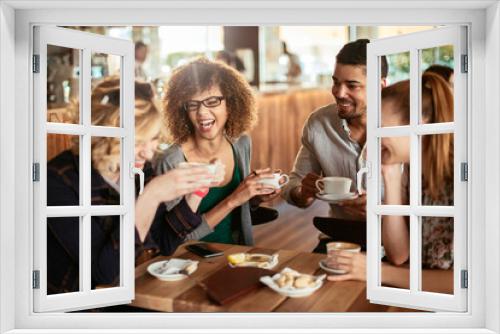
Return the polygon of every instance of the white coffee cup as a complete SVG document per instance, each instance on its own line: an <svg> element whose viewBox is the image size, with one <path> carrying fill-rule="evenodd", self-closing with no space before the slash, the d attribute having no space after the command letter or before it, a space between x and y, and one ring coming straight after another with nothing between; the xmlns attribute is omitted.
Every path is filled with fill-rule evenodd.
<svg viewBox="0 0 500 334"><path fill-rule="evenodd" d="M206 168L210 174L214 175L216 174L218 165L214 163L210 164L211 163L191 162L180 162L178 166L179 168L184 169L198 167Z"/></svg>
<svg viewBox="0 0 500 334"><path fill-rule="evenodd" d="M315 184L317 189L319 190L321 194L337 195L341 195L348 194L350 191L352 180L346 177L324 177L321 179L317 180Z"/></svg>
<svg viewBox="0 0 500 334"><path fill-rule="evenodd" d="M327 256L329 257L333 256L334 253L338 251L346 251L355 253L359 253L361 250L361 246L358 244L353 243L349 242L339 241L333 241L335 242L330 242L326 244L327 252ZM348 271L328 266L327 267L334 270L338 274L346 274L347 272Z"/></svg>
<svg viewBox="0 0 500 334"><path fill-rule="evenodd" d="M286 174L280 172L282 171L278 171L273 173L273 178L268 178L259 180L259 183L273 187L274 189L278 189L282 187L288 183L289 181L289 176ZM280 184L280 182L284 177L284 182Z"/></svg>

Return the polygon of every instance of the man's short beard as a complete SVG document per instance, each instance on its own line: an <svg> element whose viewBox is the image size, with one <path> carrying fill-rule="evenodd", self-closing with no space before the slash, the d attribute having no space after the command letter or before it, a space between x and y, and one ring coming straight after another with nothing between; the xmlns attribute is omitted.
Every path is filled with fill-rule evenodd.
<svg viewBox="0 0 500 334"><path fill-rule="evenodd" d="M366 110L362 110L358 111L356 110L353 112L344 113L339 110L338 109L338 114L341 119L350 120L362 117L366 112Z"/></svg>

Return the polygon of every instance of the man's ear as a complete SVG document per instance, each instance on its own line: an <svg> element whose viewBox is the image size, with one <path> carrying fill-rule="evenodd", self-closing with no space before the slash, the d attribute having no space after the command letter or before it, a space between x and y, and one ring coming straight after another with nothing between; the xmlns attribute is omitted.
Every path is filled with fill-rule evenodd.
<svg viewBox="0 0 500 334"><path fill-rule="evenodd" d="M381 83L382 88L386 87L387 85L387 80L386 78L382 78Z"/></svg>

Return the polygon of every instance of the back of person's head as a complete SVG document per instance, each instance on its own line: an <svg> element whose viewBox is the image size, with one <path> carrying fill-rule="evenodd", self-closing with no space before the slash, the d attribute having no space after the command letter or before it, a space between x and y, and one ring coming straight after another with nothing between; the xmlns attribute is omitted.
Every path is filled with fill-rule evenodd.
<svg viewBox="0 0 500 334"><path fill-rule="evenodd" d="M144 62L147 56L148 51L148 47L144 42L140 41L139 41L135 43L135 58L136 62Z"/></svg>
<svg viewBox="0 0 500 334"><path fill-rule="evenodd" d="M230 52L226 50L221 50L217 52L215 58L216 60L221 61L229 65L231 65L232 61L232 56Z"/></svg>
<svg viewBox="0 0 500 334"><path fill-rule="evenodd" d="M450 67L443 65L442 65L435 64L430 66L423 72L426 73L435 73L441 76L445 81L450 82L450 77L454 74L454 70Z"/></svg>
<svg viewBox="0 0 500 334"><path fill-rule="evenodd" d="M167 127L172 141L182 143L195 132L185 109L185 103L197 94L206 91L215 86L219 87L224 99L228 115L225 130L228 138L237 138L243 133L251 129L256 120L255 98L252 90L245 78L236 70L222 62L208 60L207 58L201 57L175 69L168 83L164 101L165 105L164 109Z"/></svg>
<svg viewBox="0 0 500 334"><path fill-rule="evenodd" d="M156 102L153 88L150 83L135 81L135 133L136 141L147 141L152 139L161 135L162 127L162 115ZM95 126L104 126L119 127L121 123L120 114L120 79L117 77L110 77L99 84L93 89L91 101L92 110L91 117L91 124ZM91 146L93 166L103 175L116 173L119 169L120 163L120 140L116 138L100 137L93 137Z"/></svg>
<svg viewBox="0 0 500 334"><path fill-rule="evenodd" d="M425 191L434 199L438 199L444 183L453 179L453 134L441 134L439 135L433 135L423 136L422 143L422 165ZM436 123L453 122L453 95L447 82L440 76L434 73L424 73L422 76L422 99L421 106L423 123ZM410 116L410 80L404 80L382 89L382 103L391 103L392 109L398 115L384 115L384 117L396 116L399 117L399 125L409 124Z"/></svg>
<svg viewBox="0 0 500 334"><path fill-rule="evenodd" d="M337 64L351 65L360 66L367 66L367 46L370 42L370 39L358 39L358 40L345 44L339 52L336 57ZM388 71L388 66L387 59L384 55L381 58L381 74L382 78L386 78Z"/></svg>
<svg viewBox="0 0 500 334"><path fill-rule="evenodd" d="M226 50L219 50L214 58L218 61L221 61L234 68L240 72L244 72L245 70L245 66L242 60L238 57L236 53Z"/></svg>
<svg viewBox="0 0 500 334"><path fill-rule="evenodd" d="M135 44L135 50L141 49L142 48L146 48L147 50L147 46L144 42L140 41L137 41Z"/></svg>

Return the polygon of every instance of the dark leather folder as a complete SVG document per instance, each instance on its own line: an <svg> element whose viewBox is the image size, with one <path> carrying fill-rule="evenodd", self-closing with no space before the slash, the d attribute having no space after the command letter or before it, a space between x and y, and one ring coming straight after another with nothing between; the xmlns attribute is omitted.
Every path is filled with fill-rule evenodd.
<svg viewBox="0 0 500 334"><path fill-rule="evenodd" d="M204 288L210 299L221 305L226 304L256 289L263 284L260 281L260 277L265 276L271 276L275 274L275 271L260 268L250 267L240 267L232 268L228 266L219 270L204 280L199 284Z"/></svg>
<svg viewBox="0 0 500 334"><path fill-rule="evenodd" d="M366 250L366 221L359 221L339 219L327 217L314 217L313 222L314 226L320 231L330 237L334 241L345 241L355 243L361 245L362 251Z"/></svg>

